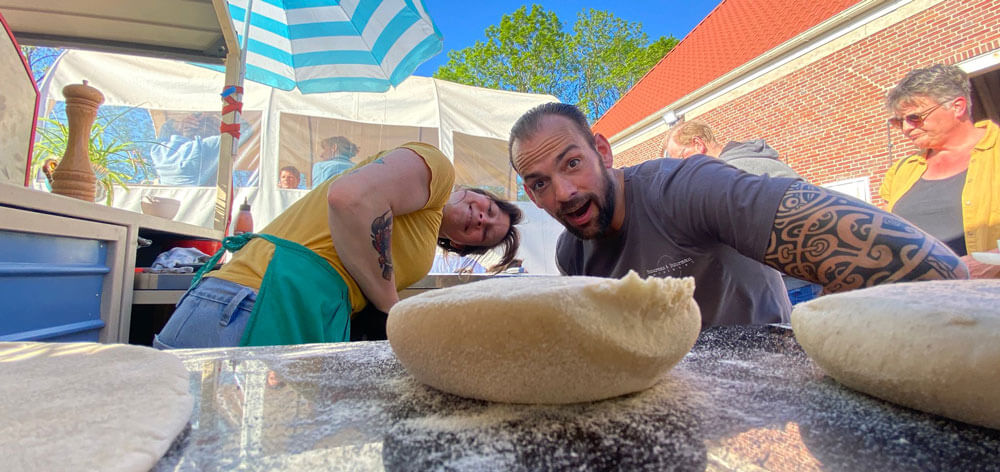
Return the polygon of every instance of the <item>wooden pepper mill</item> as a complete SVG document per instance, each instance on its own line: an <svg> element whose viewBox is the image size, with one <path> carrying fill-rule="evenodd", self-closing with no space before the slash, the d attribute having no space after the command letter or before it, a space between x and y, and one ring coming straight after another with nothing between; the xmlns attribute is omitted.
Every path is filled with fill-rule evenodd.
<svg viewBox="0 0 1000 472"><path fill-rule="evenodd" d="M52 192L94 203L96 196L96 177L89 158L89 143L91 130L99 106L104 100L103 94L98 90L88 85L85 79L82 84L71 84L63 88L62 92L66 100L66 110L68 121L68 132L67 147L62 159L54 171L52 181Z"/></svg>

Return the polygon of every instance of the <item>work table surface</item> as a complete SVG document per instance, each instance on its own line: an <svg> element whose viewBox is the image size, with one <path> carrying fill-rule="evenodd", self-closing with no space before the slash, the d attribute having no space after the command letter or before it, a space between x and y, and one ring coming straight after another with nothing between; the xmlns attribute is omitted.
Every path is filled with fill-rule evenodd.
<svg viewBox="0 0 1000 472"><path fill-rule="evenodd" d="M645 391L599 402L569 405L510 405L471 400L443 393L416 382L395 358L387 342L174 351L191 372L191 389L197 400L190 424L153 470L210 470L244 468L251 470L706 470L1000 470L1000 431L977 427L897 406L847 389L826 376L801 350L789 329L777 326L718 327L703 332L693 350L655 386Z"/></svg>

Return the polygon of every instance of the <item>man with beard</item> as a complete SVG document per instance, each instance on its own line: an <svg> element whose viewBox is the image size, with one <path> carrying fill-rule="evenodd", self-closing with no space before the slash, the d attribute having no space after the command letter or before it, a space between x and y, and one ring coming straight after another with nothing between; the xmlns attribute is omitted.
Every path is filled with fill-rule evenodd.
<svg viewBox="0 0 1000 472"><path fill-rule="evenodd" d="M523 180L529 199L563 224L567 231L558 238L557 263L563 274L620 277L634 269L641 277L693 276L696 283L695 299L701 311L703 328L716 325L761 324L788 320L791 305L778 271L824 285L825 292L837 292L889 282L969 277L966 268L948 247L903 220L867 204L795 179L751 175L702 154L681 160L660 158L622 169L612 169L613 157L608 139L590 131L585 116L573 105L547 103L528 111L512 128L509 144L510 162Z"/></svg>

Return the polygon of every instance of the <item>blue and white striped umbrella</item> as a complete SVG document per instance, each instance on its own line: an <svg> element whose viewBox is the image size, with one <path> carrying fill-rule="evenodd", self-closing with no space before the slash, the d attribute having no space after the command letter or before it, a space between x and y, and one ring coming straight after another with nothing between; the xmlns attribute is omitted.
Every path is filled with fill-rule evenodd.
<svg viewBox="0 0 1000 472"><path fill-rule="evenodd" d="M441 51L443 38L425 10L421 0L253 0L248 43L243 38L248 0L229 0L230 13L241 44L247 44L245 78L284 90L299 89L303 94L340 91L360 91L383 92L405 80L421 64Z"/></svg>

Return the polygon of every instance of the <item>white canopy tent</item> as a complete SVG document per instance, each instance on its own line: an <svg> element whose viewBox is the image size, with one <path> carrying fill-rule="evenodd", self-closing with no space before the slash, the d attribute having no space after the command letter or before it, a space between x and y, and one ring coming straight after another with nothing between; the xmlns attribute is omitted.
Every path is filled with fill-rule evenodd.
<svg viewBox="0 0 1000 472"><path fill-rule="evenodd" d="M385 93L335 93L303 95L274 89L254 83L246 83L243 101L244 132L234 167L239 175L234 186L234 202L250 202L256 227L260 228L309 190L314 165L327 158L324 153L328 140L345 138L353 142L356 153L348 157L355 162L373 153L416 139L436 145L455 163L458 184L488 188L513 201L517 194L516 177L508 163L506 144L510 127L524 111L557 98L547 95L516 93L466 86L425 77L411 77L396 88ZM85 79L105 95L105 106L132 107L148 111L151 140L136 143L137 152L153 162L158 175L114 192L114 206L139 212L142 196L150 195L174 198L182 201L175 220L212 228L216 200L215 171L209 157L217 131L193 137L170 136L178 127L192 115L218 114L224 73L182 62L96 52L68 51L54 65L41 87L43 114L62 99L61 88ZM521 257L530 273L555 273L553 248L561 226L529 202L520 203L526 217ZM292 164L301 174L301 189L279 189L279 170ZM183 168L178 174L188 180L169 177L179 167L173 160L185 150Z"/></svg>

